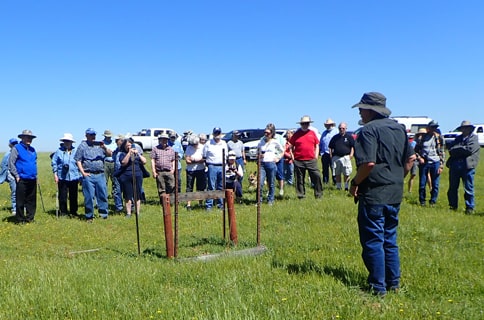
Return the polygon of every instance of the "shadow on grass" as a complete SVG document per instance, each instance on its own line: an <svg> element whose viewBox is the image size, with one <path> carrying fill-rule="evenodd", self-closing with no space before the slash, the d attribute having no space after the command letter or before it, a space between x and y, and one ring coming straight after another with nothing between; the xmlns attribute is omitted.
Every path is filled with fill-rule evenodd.
<svg viewBox="0 0 484 320"><path fill-rule="evenodd" d="M301 263L291 263L286 265L275 262L273 262L273 266L276 267L286 269L289 274L298 274L315 273L321 276L326 275L330 276L341 282L346 286L351 287L355 287L364 288L366 285L366 276L362 273L351 270L344 266L321 266L317 265L314 261L310 260L306 260Z"/></svg>

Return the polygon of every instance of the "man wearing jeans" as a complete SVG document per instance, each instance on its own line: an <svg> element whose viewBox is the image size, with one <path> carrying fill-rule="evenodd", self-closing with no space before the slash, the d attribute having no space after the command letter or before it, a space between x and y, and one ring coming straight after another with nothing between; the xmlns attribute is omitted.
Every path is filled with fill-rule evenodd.
<svg viewBox="0 0 484 320"><path fill-rule="evenodd" d="M400 264L397 237L398 215L403 195L404 178L410 169L415 158L413 149L409 146L407 136L403 126L388 118L392 112L386 106L386 97L376 92L364 93L360 102L352 107L358 109L364 125L355 143L355 155L357 172L351 183L350 192L358 203L358 221L360 241L362 248L362 258L369 273L368 280L369 288L371 293L382 296L386 294L388 290L395 291L400 288Z"/></svg>
<svg viewBox="0 0 484 320"><path fill-rule="evenodd" d="M447 194L450 209L456 211L458 207L458 191L460 180L462 180L464 189L464 196L466 208L465 214L473 214L475 206L474 187L474 177L476 168L479 162L480 148L477 135L473 134L474 127L470 121L463 121L459 129L463 133L459 136L458 136L449 148L450 157L447 163L449 170L449 188Z"/></svg>
<svg viewBox="0 0 484 320"><path fill-rule="evenodd" d="M112 151L105 146L104 143L95 141L96 137L96 131L89 127L85 132L86 140L79 145L74 156L78 167L82 175L82 189L84 197L85 216L88 223L92 223L94 216L94 197L96 198L99 214L103 219L107 219L108 215L108 204L106 179L104 173L104 158L112 156Z"/></svg>
<svg viewBox="0 0 484 320"><path fill-rule="evenodd" d="M228 148L226 142L220 138L222 138L222 133L221 128L217 127L213 129L213 138L205 144L202 152L208 169L207 173L208 177L207 181L208 183L208 191L219 190L223 190L223 158L228 152ZM213 204L213 199L207 199L205 204L207 212L208 211L212 210ZM219 209L223 209L223 199L219 197L217 206Z"/></svg>

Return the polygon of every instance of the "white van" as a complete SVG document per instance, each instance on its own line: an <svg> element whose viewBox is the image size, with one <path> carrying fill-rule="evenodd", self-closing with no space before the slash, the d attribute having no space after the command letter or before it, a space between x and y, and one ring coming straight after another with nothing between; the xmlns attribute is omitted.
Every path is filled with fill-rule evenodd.
<svg viewBox="0 0 484 320"><path fill-rule="evenodd" d="M432 119L426 116L397 116L391 118L397 121L397 122L402 124L405 125L406 130L408 135L412 136L416 133L417 133L420 128L426 128L428 124L428 123L432 121Z"/></svg>

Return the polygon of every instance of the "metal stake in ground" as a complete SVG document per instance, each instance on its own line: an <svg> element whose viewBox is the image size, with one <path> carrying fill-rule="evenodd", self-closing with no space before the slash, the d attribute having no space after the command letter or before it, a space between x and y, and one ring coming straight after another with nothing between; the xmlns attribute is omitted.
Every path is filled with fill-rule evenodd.
<svg viewBox="0 0 484 320"><path fill-rule="evenodd" d="M39 192L41 200L41 202L44 214L46 212L44 204L43 197L41 189L40 183L36 184L38 185Z"/></svg>
<svg viewBox="0 0 484 320"><path fill-rule="evenodd" d="M135 159L135 155L133 153L131 157L132 167L132 176L133 194L133 198L135 210L136 231L137 237L137 243L138 255L140 255L140 245L139 228L139 224L138 217L139 213L138 206L138 200L136 181Z"/></svg>

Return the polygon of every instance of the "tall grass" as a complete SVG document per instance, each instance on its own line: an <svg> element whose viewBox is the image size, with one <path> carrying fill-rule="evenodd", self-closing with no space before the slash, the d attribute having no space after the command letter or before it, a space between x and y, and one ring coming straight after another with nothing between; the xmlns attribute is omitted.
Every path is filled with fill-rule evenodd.
<svg viewBox="0 0 484 320"><path fill-rule="evenodd" d="M416 184L412 194L406 193L401 207L399 234L402 270L402 289L399 294L389 294L383 299L369 295L364 290L367 273L362 261L356 222L356 207L346 194L331 187L325 189L323 199L315 200L308 184L307 199L297 200L293 187L287 186L283 199L277 199L274 206L262 205L261 243L268 248L264 254L256 256L237 256L230 253L256 246L256 220L255 193L245 188L244 203L236 205L239 244L236 248L223 239L221 211L207 212L201 209L186 211L181 205L179 209L179 259L166 260L162 212L158 203L153 178L145 179L144 185L148 200L142 207L139 219L141 255L137 255L135 218L127 219L120 215L111 215L108 220L96 219L92 225L76 219L58 219L55 215L55 188L49 168L48 154L39 154L40 183L46 212L43 211L39 194L35 224L14 225L10 218L8 185L0 185L0 319L484 319L484 313L484 196L484 163L479 164L476 178L477 214L469 216L447 210L448 171L444 171L437 206L433 208L418 207ZM203 261L188 258L221 252L219 259ZM251 162L249 171L255 168Z"/></svg>

